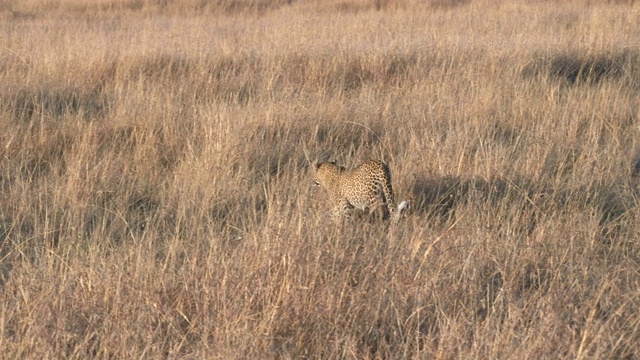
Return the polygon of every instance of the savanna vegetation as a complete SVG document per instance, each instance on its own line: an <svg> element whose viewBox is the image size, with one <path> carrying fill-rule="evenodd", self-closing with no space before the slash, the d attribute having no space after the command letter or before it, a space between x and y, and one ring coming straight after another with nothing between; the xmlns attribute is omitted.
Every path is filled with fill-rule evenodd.
<svg viewBox="0 0 640 360"><path fill-rule="evenodd" d="M640 354L640 194L637 155L640 137L640 4L634 1L362 0L186 0L0 0L0 357L10 359L146 358L293 359L636 359ZM334 160L350 168L369 158L384 159L391 168L397 200L410 200L413 209L397 226L356 215L339 223L332 222L325 192L312 186L312 161Z"/></svg>

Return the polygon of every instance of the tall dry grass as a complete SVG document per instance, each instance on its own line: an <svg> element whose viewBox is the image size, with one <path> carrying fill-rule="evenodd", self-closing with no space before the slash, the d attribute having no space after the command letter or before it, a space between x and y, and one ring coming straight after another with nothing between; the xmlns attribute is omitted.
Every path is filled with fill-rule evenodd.
<svg viewBox="0 0 640 360"><path fill-rule="evenodd" d="M611 358L635 359L640 353L640 244L636 151L639 145L640 9L635 2L415 1L130 1L108 0L11 1L0 1L0 275L0 347L3 358ZM414 209L398 227L357 217L338 225L331 222L324 193L313 190L308 161L331 159L351 167L368 158L382 158L391 165L397 199L410 199Z"/></svg>

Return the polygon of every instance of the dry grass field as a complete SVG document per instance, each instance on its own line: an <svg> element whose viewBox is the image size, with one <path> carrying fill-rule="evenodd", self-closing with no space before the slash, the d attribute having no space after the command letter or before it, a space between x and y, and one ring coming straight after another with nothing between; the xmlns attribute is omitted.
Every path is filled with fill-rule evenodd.
<svg viewBox="0 0 640 360"><path fill-rule="evenodd" d="M362 0L186 0L0 0L0 357L7 359L184 359L640 359L640 84L640 4L634 1ZM356 214L338 224L332 221L325 191L314 187L310 161L334 160L350 168L371 157L385 160L391 168L397 200L411 200L412 210L397 226Z"/></svg>

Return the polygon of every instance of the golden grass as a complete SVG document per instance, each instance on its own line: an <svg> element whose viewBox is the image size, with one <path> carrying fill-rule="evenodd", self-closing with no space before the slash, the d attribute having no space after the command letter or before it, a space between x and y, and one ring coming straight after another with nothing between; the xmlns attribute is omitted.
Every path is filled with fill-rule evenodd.
<svg viewBox="0 0 640 360"><path fill-rule="evenodd" d="M410 1L140 1L106 0L14 1L0 1L0 276L0 346L3 358L547 358L635 358L640 352L640 237L637 172L640 77L640 7L633 1ZM390 163L397 200L411 199L413 210L398 227L357 217L338 226L331 222L325 194L314 190L308 161L334 159L349 168L371 157Z"/></svg>

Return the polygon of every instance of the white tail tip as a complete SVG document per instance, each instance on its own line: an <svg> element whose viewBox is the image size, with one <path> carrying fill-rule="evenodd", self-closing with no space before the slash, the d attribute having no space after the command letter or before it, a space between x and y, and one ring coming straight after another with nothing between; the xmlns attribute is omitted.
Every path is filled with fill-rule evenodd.
<svg viewBox="0 0 640 360"><path fill-rule="evenodd" d="M402 201L397 207L397 211L394 217L394 222L396 222L396 223L401 219L402 215L402 214L405 210L409 209L410 205L408 201L404 200L406 201Z"/></svg>
<svg viewBox="0 0 640 360"><path fill-rule="evenodd" d="M409 201L405 200L398 205L397 209L399 214L406 210L408 210L410 207Z"/></svg>

